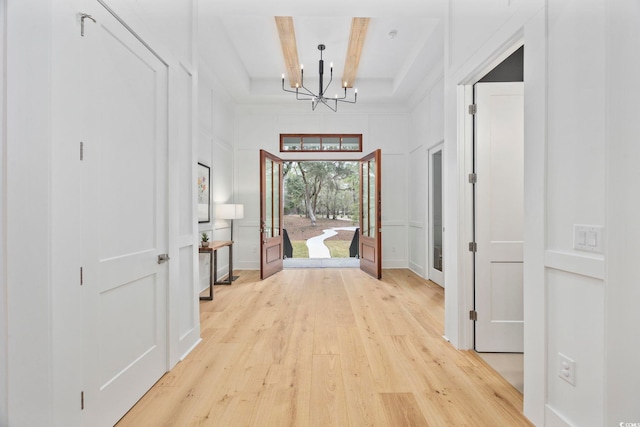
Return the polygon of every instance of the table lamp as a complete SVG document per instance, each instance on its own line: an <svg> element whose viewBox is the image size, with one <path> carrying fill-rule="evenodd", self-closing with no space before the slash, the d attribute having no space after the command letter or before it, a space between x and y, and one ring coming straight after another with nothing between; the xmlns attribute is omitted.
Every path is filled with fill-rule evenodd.
<svg viewBox="0 0 640 427"><path fill-rule="evenodd" d="M241 204L220 204L216 206L216 219L222 219L231 221L231 233L230 240L234 241L233 240L233 219L242 219L244 216L244 206Z"/></svg>

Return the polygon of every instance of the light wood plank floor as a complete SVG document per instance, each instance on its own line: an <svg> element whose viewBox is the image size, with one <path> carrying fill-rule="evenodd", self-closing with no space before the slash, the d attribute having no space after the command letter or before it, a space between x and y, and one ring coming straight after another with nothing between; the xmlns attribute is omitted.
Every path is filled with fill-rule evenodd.
<svg viewBox="0 0 640 427"><path fill-rule="evenodd" d="M380 282L355 269L302 269L283 271L264 281L259 281L258 272L240 271L240 278L231 286L215 286L215 300L200 303L202 343L150 390L120 422L117 426L355 426L531 426L521 414L523 396L473 352L457 351L443 339L443 289L407 270L385 270Z"/></svg>

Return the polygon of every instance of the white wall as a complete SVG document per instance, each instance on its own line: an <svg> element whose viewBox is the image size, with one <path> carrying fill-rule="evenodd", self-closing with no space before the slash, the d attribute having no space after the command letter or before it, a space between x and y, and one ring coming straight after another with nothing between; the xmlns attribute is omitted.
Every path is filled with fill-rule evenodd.
<svg viewBox="0 0 640 427"><path fill-rule="evenodd" d="M607 127L605 160L606 164L605 212L607 237L606 247L607 259L604 305L605 315L604 333L605 339L605 410L604 425L618 425L622 422L640 422L640 407L638 403L640 376L638 365L638 355L640 351L640 335L636 332L640 321L638 276L640 278L640 254L636 243L640 238L640 227L636 218L640 208L636 184L640 178L640 130L637 125L638 101L640 97L640 89L635 83L640 72L640 53L637 48L637 42L640 38L640 6L636 0L620 0L607 3L607 53L605 58L607 85Z"/></svg>
<svg viewBox="0 0 640 427"><path fill-rule="evenodd" d="M466 177L471 171L472 149L472 123L465 106L471 102L471 85L496 65L521 43L525 45L525 206L525 354L525 413L536 425L544 425L544 406L546 398L546 383L542 375L546 367L544 260L544 210L546 114L546 15L543 1L484 1L480 3L466 0L450 0L447 22L445 50L444 121L445 145L444 150L445 188L444 192L445 226L444 270L446 287L445 300L445 335L458 348L471 348L473 344L473 324L468 318L468 313L473 307L473 263L466 243L472 240L472 207L471 188Z"/></svg>
<svg viewBox="0 0 640 427"><path fill-rule="evenodd" d="M50 114L51 90L49 83L51 72L51 44L48 37L51 33L51 5L41 0L30 0L7 3L7 105L13 107L7 110L6 151L6 247L7 319L8 329L7 358L8 362L7 377L8 425L50 425L52 418L52 380L51 315L50 311L51 281L49 274L51 267L51 211L49 186L51 163L51 129ZM37 241L40 249L37 257L33 257L33 248L29 241ZM25 206L33 206L33 200L37 201L35 209L25 209ZM28 115L13 106L22 105ZM29 179L25 179L25 171L30 171Z"/></svg>
<svg viewBox="0 0 640 427"><path fill-rule="evenodd" d="M198 77L192 18L196 11L193 0L166 2L113 0L108 3L169 62L172 99L170 130L173 140L198 139L197 150L177 151L171 174L177 178L169 196L183 205L193 173L187 166L199 160L212 165L213 201L245 203L245 219L235 222L237 268L258 269L259 224L258 151L261 147L278 154L278 134L293 132L343 132L364 134L364 153L383 149L383 239L384 267L426 268L426 241L409 243L409 227L425 227L427 206L413 197L425 192L416 182L427 182L419 166L429 145L445 138L445 228L446 334L457 347L468 348L471 323L463 318L469 307L469 255L465 250L468 156L464 121L459 120L460 85L473 82L510 44L525 40L525 198L527 231L525 235L525 414L538 425L613 425L640 420L637 398L639 338L628 329L640 322L636 244L640 231L634 221L639 207L633 184L638 182L638 129L634 127L638 90L633 84L640 70L637 48L639 11L636 0L544 0L450 0L447 20L445 77L411 113L391 107L335 113L309 112L303 104L288 106L236 106L204 66ZM78 282L79 235L77 142L79 138L77 80L81 78L78 12L83 0L23 0L7 3L7 106L6 150L0 158L6 192L3 196L6 246L0 255L3 285L0 306L6 314L7 334L0 333L0 369L6 378L6 390L0 385L0 410L7 410L9 425L81 425L78 399L81 386L80 300ZM193 260L196 225L189 234L188 212L172 210L172 256L181 261L171 271L172 281L202 280ZM572 224L606 225L606 256L586 256L572 249ZM193 329L193 300L176 298L170 329L177 335ZM556 355L560 350L577 362L577 384L573 388L555 375ZM215 238L227 238L227 223L210 223ZM171 8L172 20L162 21L157 7ZM172 361L190 346L185 341L172 350ZM198 119L197 127L189 126L188 104Z"/></svg>
<svg viewBox="0 0 640 427"><path fill-rule="evenodd" d="M7 95L6 190L6 269L8 339L7 344L7 389L2 398L8 402L8 425L81 425L82 419L79 402L82 385L82 300L79 282L80 214L80 173L79 150L82 95L79 84L82 80L82 43L78 13L83 10L83 0L29 0L7 2ZM183 45L191 45L193 40L193 1L186 0L165 6L174 8L165 22L149 19L155 4L112 0L107 3L169 66L169 130L170 152L169 173L172 185L169 190L169 250L172 260L170 267L169 362L171 367L199 340L199 325L196 301L184 296L185 291L195 294L195 222L188 226L189 206L181 209L178 200L189 201L193 191L192 141L194 104L193 87L198 83L191 56L193 49L183 50ZM185 190L187 180L191 185Z"/></svg>
<svg viewBox="0 0 640 427"><path fill-rule="evenodd" d="M542 376L546 369L546 324L544 320L546 299L544 250L546 240L544 232L546 221L545 177L547 121L547 72L546 9L540 9L525 26L525 42L524 63L528 64L524 70L525 92L525 140L524 155L526 160L524 174L524 225L524 279L523 297L526 303L524 315L525 329L525 340L524 344L525 356L525 370L524 375L525 391L524 413L537 424L542 424L544 417L543 407L546 395L546 382Z"/></svg>
<svg viewBox="0 0 640 427"><path fill-rule="evenodd" d="M429 251L429 166L428 149L442 142L444 138L444 122L443 118L444 104L444 81L441 77L428 92L412 110L410 116L409 163L409 171L408 226L409 230L408 243L408 261L410 269L423 277L428 278L430 252Z"/></svg>
<svg viewBox="0 0 640 427"><path fill-rule="evenodd" d="M225 220L215 220L215 203L233 203L233 171L234 105L230 97L211 72L207 64L201 61L200 66L200 83L198 89L199 117L198 124L198 161L211 167L211 199L212 203L211 222L198 224L200 233L205 232L210 236L211 240L228 240L230 236L230 222ZM200 290L209 287L209 268L210 256L206 254L200 254L199 259L200 281ZM223 277L228 271L229 263L228 250L220 250L218 254L218 278ZM237 240L239 220L235 220L234 225L234 240ZM238 257L234 254L234 260Z"/></svg>
<svg viewBox="0 0 640 427"><path fill-rule="evenodd" d="M259 150L264 149L286 160L327 159L358 159L378 148L382 149L382 222L383 268L407 268L407 231L408 163L409 115L403 110L394 111L393 107L384 109L363 105L353 114L346 105L339 113L319 109L313 112L308 104L296 102L293 98L290 104L283 105L237 106L235 115L235 177L237 184L236 201L245 205L245 219L236 222L238 226L235 231L237 260L235 267L243 269L259 269ZM320 156L306 153L289 154L279 152L279 133L363 133L363 153L324 153Z"/></svg>
<svg viewBox="0 0 640 427"><path fill-rule="evenodd" d="M8 373L7 348L8 333L7 316L8 311L7 294L6 259L6 216L5 212L6 204L6 169L7 165L5 160L6 142L6 122L5 118L6 106L6 78L5 62L6 46L6 1L2 0L0 4L0 425L8 425L7 414L8 410L7 393L7 377Z"/></svg>
<svg viewBox="0 0 640 427"><path fill-rule="evenodd" d="M631 125L637 92L630 85L640 68L640 59L632 45L638 39L637 20L640 12L636 1L617 2L568 0L489 2L479 4L466 0L451 0L447 28L445 87L446 237L445 260L446 300L446 335L460 348L470 347L471 323L465 319L470 304L469 265L463 244L468 240L466 175L468 130L462 109L465 99L460 85L470 84L496 61L496 56L520 39L525 46L525 394L524 413L537 425L617 425L621 422L637 422L640 416L637 401L638 368L632 355L640 351L640 341L625 331L639 320L633 301L638 301L637 278L634 219L639 206L629 183L637 181L637 130ZM606 254L587 254L573 249L573 224L605 225ZM577 362L575 387L560 379L557 373L557 352L565 354Z"/></svg>
<svg viewBox="0 0 640 427"><path fill-rule="evenodd" d="M445 138L444 165L445 255L445 281L447 285L445 331L446 336L457 346L467 348L472 344L471 322L461 314L472 309L472 259L467 246L471 238L471 188L466 177L471 171L472 154L471 149L472 126L464 104L470 103L470 86L507 56L509 52L524 41L526 50L527 39L535 45L538 38L547 36L535 31L540 27L544 28L544 20L538 23L534 17L545 6L543 1L516 1L506 2L494 0L479 3L468 0L450 0L445 35L444 132ZM532 56L525 66L537 70L546 59L544 50L536 57ZM536 80L537 86L525 85L525 100L527 91L545 94L544 81ZM545 113L538 106L525 105L525 114L535 117Z"/></svg>
<svg viewBox="0 0 640 427"><path fill-rule="evenodd" d="M547 311L547 409L575 425L604 425L604 403L603 399L604 379L604 256L573 251L573 224L605 225L605 0L577 1L556 0L548 2L548 85L546 222ZM562 353L576 361L576 383L575 387L560 379L557 373L558 353Z"/></svg>

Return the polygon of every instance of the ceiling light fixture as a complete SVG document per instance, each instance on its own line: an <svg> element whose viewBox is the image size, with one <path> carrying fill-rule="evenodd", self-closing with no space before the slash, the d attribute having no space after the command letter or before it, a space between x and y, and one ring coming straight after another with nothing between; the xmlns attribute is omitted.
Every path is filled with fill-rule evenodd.
<svg viewBox="0 0 640 427"><path fill-rule="evenodd" d="M296 83L295 90L290 90L285 88L285 75L282 73L282 88L284 92L296 93L296 100L307 101L312 100L312 110L315 110L316 106L321 103L333 111L337 111L338 102L342 102L354 104L357 102L357 87L354 91L354 95L353 100L347 99L348 82L343 82L344 94L341 98L336 94L333 98L325 96L327 90L331 84L333 72L333 62L330 66L330 80L325 87L323 82L324 68L324 61L322 57L322 53L326 48L324 44L320 44L317 49L320 51L319 70L319 89L318 94L316 94L304 86L304 72L303 65L300 66L301 79L300 83Z"/></svg>

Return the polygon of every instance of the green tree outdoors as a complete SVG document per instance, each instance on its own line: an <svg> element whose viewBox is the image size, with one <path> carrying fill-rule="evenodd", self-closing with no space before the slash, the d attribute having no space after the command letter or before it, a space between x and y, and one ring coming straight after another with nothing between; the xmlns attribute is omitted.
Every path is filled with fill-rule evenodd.
<svg viewBox="0 0 640 427"><path fill-rule="evenodd" d="M327 218L335 219L339 215L350 217L353 220L357 220L359 209L358 201L359 197L359 179L357 162L334 161L305 161L303 162L286 162L283 167L284 179L284 202L285 214L298 214L310 219L311 223L315 225L316 221L316 215L323 215Z"/></svg>

